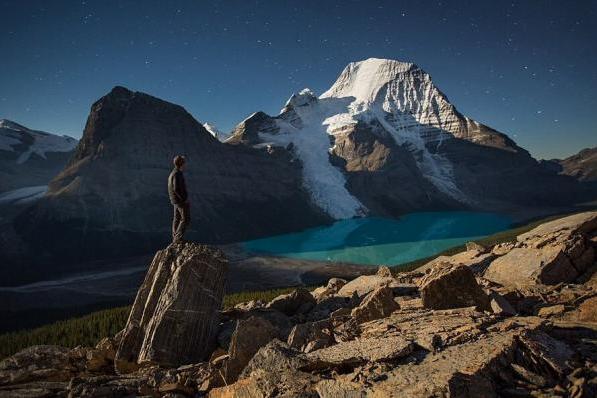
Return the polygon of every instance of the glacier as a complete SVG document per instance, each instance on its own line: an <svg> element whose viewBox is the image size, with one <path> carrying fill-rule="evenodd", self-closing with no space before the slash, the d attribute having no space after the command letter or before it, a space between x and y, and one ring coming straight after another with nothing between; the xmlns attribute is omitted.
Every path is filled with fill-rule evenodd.
<svg viewBox="0 0 597 398"><path fill-rule="evenodd" d="M348 64L330 88L318 97L309 88L293 94L278 115L263 122L255 120L259 145L266 143L289 148L302 163L304 184L316 204L336 220L367 215L368 209L348 190L345 172L330 162L330 153L334 152L336 138L355 125L371 126L371 133L388 135L397 144L411 153L422 176L440 192L455 201L467 205L474 205L475 201L461 190L454 175L454 166L442 153L442 145L448 140L457 138L510 151L518 151L518 147L505 136L459 113L444 94L434 85L429 74L413 63L377 58L371 58Z"/></svg>

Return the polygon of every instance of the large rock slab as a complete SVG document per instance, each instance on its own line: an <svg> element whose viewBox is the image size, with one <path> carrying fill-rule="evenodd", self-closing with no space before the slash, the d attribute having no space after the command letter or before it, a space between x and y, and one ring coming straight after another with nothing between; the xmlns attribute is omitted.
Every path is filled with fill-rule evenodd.
<svg viewBox="0 0 597 398"><path fill-rule="evenodd" d="M150 363L172 366L189 363L194 363L208 358L214 348L225 284L225 280L228 264L222 252L211 247L192 243L183 243L170 246L157 252L136 297L117 351L115 364L118 371L127 372L135 369L139 364Z"/></svg>
<svg viewBox="0 0 597 398"><path fill-rule="evenodd" d="M567 235L571 235L580 233L585 234L597 230L597 211L593 211L589 212L584 212L561 218L542 224L528 232L520 235L517 237L517 241L522 242L534 239L540 239L554 234Z"/></svg>
<svg viewBox="0 0 597 398"><path fill-rule="evenodd" d="M278 336L279 330L266 319L253 316L244 320L238 321L232 336L228 353L230 358L225 363L223 372L226 383L230 383L235 381L256 352L262 347Z"/></svg>
<svg viewBox="0 0 597 398"><path fill-rule="evenodd" d="M563 251L566 248L562 245L555 246L547 246L540 248L527 247L515 248L506 254L494 260L487 269L484 275L485 278L494 282L507 286L515 286L519 287L531 285L539 283L548 284L556 284L562 282L572 282L579 274Z"/></svg>
<svg viewBox="0 0 597 398"><path fill-rule="evenodd" d="M491 308L489 299L477 282L471 269L464 265L440 264L434 268L419 281L422 301L425 308L438 309L447 309L474 306L481 310L490 310Z"/></svg>
<svg viewBox="0 0 597 398"><path fill-rule="evenodd" d="M493 335L475 342L449 347L439 353L432 353L428 355L419 364L411 363L399 366L386 373L386 378L366 390L366 396L379 397L482 397L493 397L497 396L491 381L492 375L502 367L501 363L511 361L516 345L515 332L508 332Z"/></svg>
<svg viewBox="0 0 597 398"><path fill-rule="evenodd" d="M306 355L309 360L320 364L317 366L355 366L363 363L370 362L391 361L405 356L411 353L414 348L413 342L399 336L389 336L391 337L373 338L362 338L336 344L332 346L311 352Z"/></svg>
<svg viewBox="0 0 597 398"><path fill-rule="evenodd" d="M597 229L597 212L587 212L576 214L545 223L524 234L518 236L516 246L501 252L502 256L491 262L484 275L489 280L507 286L521 287L537 284L555 284L572 282L590 268L595 258L595 251L591 244L590 239Z"/></svg>

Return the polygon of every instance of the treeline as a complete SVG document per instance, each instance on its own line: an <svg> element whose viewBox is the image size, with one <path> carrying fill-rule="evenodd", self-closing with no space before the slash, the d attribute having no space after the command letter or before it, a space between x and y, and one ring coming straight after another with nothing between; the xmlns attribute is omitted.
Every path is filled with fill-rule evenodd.
<svg viewBox="0 0 597 398"><path fill-rule="evenodd" d="M107 336L112 336L124 328L131 306L125 306L94 312L85 316L56 322L33 329L6 333L0 335L0 359L11 355L29 346L36 345L57 345L66 347L85 346L95 346L100 339ZM243 292L226 295L224 299L224 308L229 308L239 303L254 300L260 300L269 301L278 295L290 292L293 287L265 291Z"/></svg>

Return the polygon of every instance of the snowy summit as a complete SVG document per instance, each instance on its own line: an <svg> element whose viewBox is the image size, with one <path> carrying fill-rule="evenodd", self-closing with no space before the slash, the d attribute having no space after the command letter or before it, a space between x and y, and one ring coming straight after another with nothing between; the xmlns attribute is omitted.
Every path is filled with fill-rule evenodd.
<svg viewBox="0 0 597 398"><path fill-rule="evenodd" d="M32 130L12 121L5 119L0 119L0 150L12 152L20 152L15 162L20 164L26 162L34 154L46 160L46 154L52 152L70 152L75 148L78 142L76 139L68 136L60 136L41 131Z"/></svg>
<svg viewBox="0 0 597 398"><path fill-rule="evenodd" d="M413 63L385 59L372 58L348 64L331 87L318 98L309 88L291 96L278 116L272 118L262 113L252 115L237 127L235 135L244 134L247 126L262 126L257 128L258 143L266 142L286 147L290 144L294 153L302 162L304 183L314 202L332 217L338 219L349 218L366 214L368 209L347 187L346 173L330 161L330 155L339 150L346 150L336 146L346 132L358 126L380 137L390 137L399 146L410 152L422 176L444 195L457 203L470 204L475 200L463 192L456 181L453 164L439 150L446 139L457 138L485 146L516 152L519 148L504 135L460 114L443 93L436 87L428 74Z"/></svg>

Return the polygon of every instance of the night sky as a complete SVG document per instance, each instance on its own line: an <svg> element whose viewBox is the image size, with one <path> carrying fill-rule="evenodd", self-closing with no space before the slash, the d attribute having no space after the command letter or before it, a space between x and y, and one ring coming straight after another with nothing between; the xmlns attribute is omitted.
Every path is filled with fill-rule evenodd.
<svg viewBox="0 0 597 398"><path fill-rule="evenodd" d="M414 62L431 74L435 83L462 113L507 134L538 158L566 157L584 147L597 146L597 1L405 1L190 1L54 1L0 0L0 116L37 129L80 137L91 104L118 84L182 105L199 121L209 121L225 132L254 111L261 110L276 115L291 94L307 86L319 94L328 88L348 62L374 57Z"/></svg>

